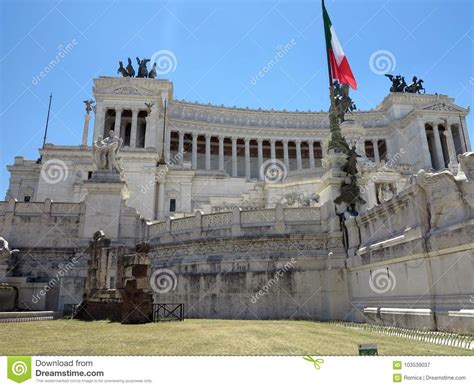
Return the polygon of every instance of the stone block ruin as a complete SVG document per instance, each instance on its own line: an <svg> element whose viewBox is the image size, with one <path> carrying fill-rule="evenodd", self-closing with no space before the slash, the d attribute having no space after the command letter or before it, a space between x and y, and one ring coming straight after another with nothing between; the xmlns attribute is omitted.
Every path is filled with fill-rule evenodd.
<svg viewBox="0 0 474 388"><path fill-rule="evenodd" d="M125 324L151 323L152 295L149 282L150 276L150 260L149 255L150 247L149 243L141 242L136 245L135 253L128 253L126 246L111 246L111 240L105 236L104 231L97 231L89 245L89 260L84 294L82 303L77 307L74 318L87 321L96 320L108 320Z"/></svg>

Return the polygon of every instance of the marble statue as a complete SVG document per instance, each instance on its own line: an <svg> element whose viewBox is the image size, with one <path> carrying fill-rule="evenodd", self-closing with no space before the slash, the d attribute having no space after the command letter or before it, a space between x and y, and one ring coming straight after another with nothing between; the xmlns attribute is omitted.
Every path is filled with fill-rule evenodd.
<svg viewBox="0 0 474 388"><path fill-rule="evenodd" d="M14 252L18 252L18 250L10 250L8 241L2 237L0 237L0 260L6 259L10 258L10 257Z"/></svg>
<svg viewBox="0 0 474 388"><path fill-rule="evenodd" d="M283 199L279 201L281 203L289 207L309 207L316 206L319 201L319 196L315 193L290 193L285 195Z"/></svg>
<svg viewBox="0 0 474 388"><path fill-rule="evenodd" d="M110 130L107 138L103 139L103 136L98 136L97 140L93 144L93 157L94 161L97 171L105 171L121 173L121 169L117 162L116 157L119 151L123 144L123 139L115 135L113 130Z"/></svg>
<svg viewBox="0 0 474 388"><path fill-rule="evenodd" d="M425 191L429 208L430 224L430 228L434 230L462 221L468 212L467 208L469 204L464 195L462 195L459 184L452 173L448 170L444 170L439 172L429 173L422 169L416 175L416 183Z"/></svg>
<svg viewBox="0 0 474 388"><path fill-rule="evenodd" d="M379 185L378 194L378 198L380 202L384 202L388 201L393 198L394 194L392 188L390 184L385 182L386 183L382 183Z"/></svg>

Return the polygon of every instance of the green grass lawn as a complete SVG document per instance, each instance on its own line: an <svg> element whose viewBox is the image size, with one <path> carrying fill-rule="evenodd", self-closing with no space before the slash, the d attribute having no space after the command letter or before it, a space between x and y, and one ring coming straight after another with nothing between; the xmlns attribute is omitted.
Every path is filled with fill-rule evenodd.
<svg viewBox="0 0 474 388"><path fill-rule="evenodd" d="M323 323L306 321L256 321L204 320L190 319L183 322L168 322L140 325L123 325L105 321L85 322L73 320L61 320L0 324L0 355L308 355L357 355L357 344L362 343L377 343L380 355L473 355L474 352L358 330Z"/></svg>

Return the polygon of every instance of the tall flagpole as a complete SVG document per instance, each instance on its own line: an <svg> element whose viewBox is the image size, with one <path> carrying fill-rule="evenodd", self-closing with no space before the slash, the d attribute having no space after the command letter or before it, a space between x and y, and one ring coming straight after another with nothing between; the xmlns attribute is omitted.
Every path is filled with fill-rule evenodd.
<svg viewBox="0 0 474 388"><path fill-rule="evenodd" d="M325 21L325 13L327 13L325 7L324 0L322 0L323 25L324 27L326 47L326 53L328 70L329 90L330 104L329 115L330 133L331 137L328 146L328 151L332 149L345 153L349 152L349 147L345 139L342 135L339 123L339 120L335 104L335 97L333 83L333 79L332 75L331 66L329 54L329 50L328 33Z"/></svg>
<svg viewBox="0 0 474 388"><path fill-rule="evenodd" d="M324 22L324 18L325 6L324 0L322 0L323 23L323 24L325 32L326 54L327 60L328 74L329 88L331 101L330 103L332 109L334 102L334 95L333 82L331 68L330 64L329 49L327 38L327 34L326 27Z"/></svg>
<svg viewBox="0 0 474 388"><path fill-rule="evenodd" d="M44 148L46 141L48 128L50 112L51 105L52 99L52 94L51 92L49 99L49 103L47 117L46 122L44 135L42 148Z"/></svg>

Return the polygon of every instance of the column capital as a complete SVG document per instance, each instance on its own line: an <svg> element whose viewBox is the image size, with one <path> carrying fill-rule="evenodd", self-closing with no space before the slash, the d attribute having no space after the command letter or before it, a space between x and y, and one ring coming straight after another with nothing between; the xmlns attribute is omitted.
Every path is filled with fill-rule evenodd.
<svg viewBox="0 0 474 388"><path fill-rule="evenodd" d="M218 137L219 141L223 141L226 137L225 135L218 135Z"/></svg>
<svg viewBox="0 0 474 388"><path fill-rule="evenodd" d="M232 136L231 140L233 144L235 143L236 145L238 138L234 137L233 138Z"/></svg>
<svg viewBox="0 0 474 388"><path fill-rule="evenodd" d="M116 107L114 108L116 113L120 113L120 114L124 111L124 107L119 106L121 107Z"/></svg>
<svg viewBox="0 0 474 388"><path fill-rule="evenodd" d="M250 137L245 137L244 140L246 144L250 144L249 143L251 139Z"/></svg>
<svg viewBox="0 0 474 388"><path fill-rule="evenodd" d="M282 143L287 146L289 142L289 140L287 139L282 139Z"/></svg>
<svg viewBox="0 0 474 388"><path fill-rule="evenodd" d="M297 145L301 145L301 141L302 142L300 139L296 139L298 140L295 140L295 144Z"/></svg>
<svg viewBox="0 0 474 388"><path fill-rule="evenodd" d="M193 131L192 136L193 140L197 139L199 135L198 133L194 133Z"/></svg>
<svg viewBox="0 0 474 388"><path fill-rule="evenodd" d="M257 144L259 145L263 143L263 139L258 138L257 140Z"/></svg>
<svg viewBox="0 0 474 388"><path fill-rule="evenodd" d="M274 145L275 144L277 140L275 139L271 139L269 140L271 145Z"/></svg>
<svg viewBox="0 0 474 388"><path fill-rule="evenodd" d="M131 108L132 114L138 114L141 109L138 107L133 107Z"/></svg>

